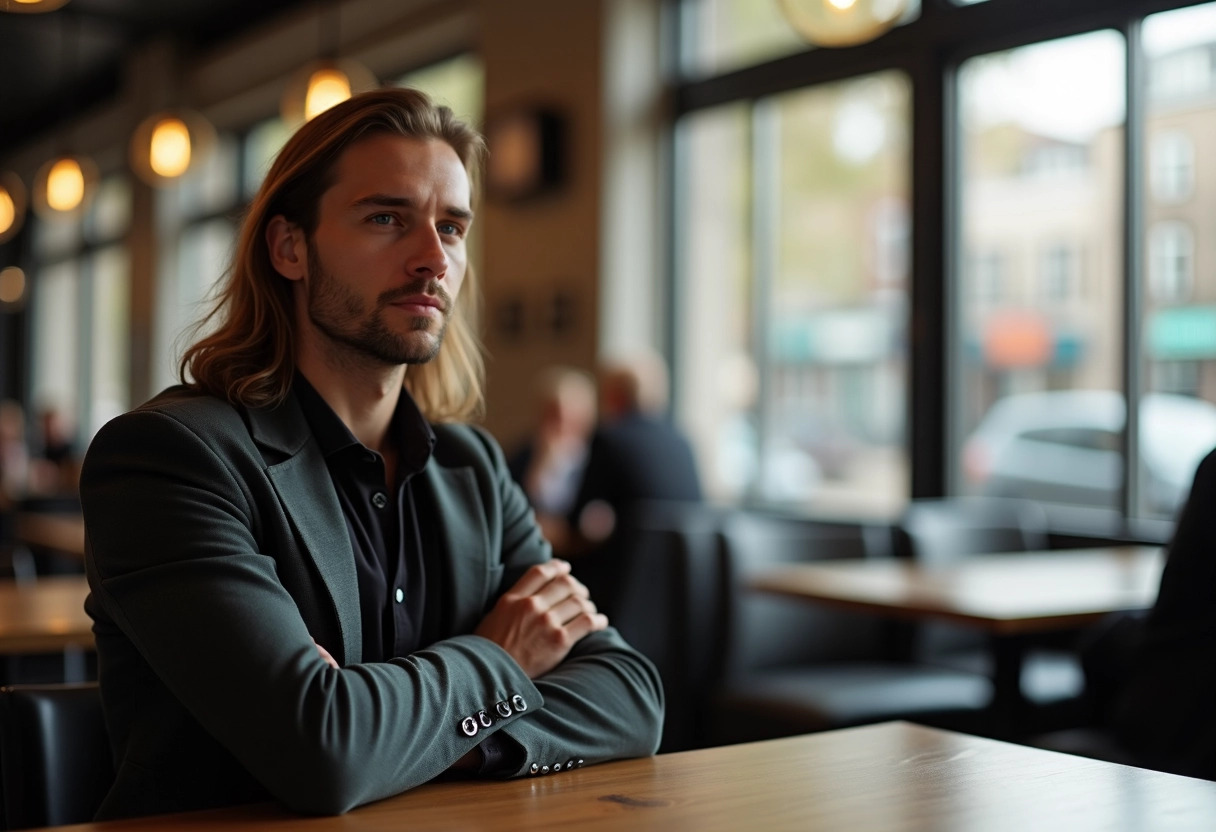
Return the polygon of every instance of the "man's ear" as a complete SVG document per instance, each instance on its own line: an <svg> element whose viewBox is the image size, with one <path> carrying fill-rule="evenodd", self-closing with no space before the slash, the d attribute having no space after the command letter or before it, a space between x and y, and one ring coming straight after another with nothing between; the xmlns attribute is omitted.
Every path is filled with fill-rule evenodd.
<svg viewBox="0 0 1216 832"><path fill-rule="evenodd" d="M275 215L266 226L265 238L271 263L278 273L289 280L300 280L307 276L307 242L300 226L287 220L283 215Z"/></svg>

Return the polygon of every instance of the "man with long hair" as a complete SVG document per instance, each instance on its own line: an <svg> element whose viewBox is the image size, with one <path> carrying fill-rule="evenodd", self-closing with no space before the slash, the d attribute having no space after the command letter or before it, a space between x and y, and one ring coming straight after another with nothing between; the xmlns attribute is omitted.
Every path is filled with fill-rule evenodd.
<svg viewBox="0 0 1216 832"><path fill-rule="evenodd" d="M82 479L89 579L103 703L119 770L99 818L177 811L274 798L299 812L334 813L397 793L452 770L497 777L553 774L598 761L654 753L662 724L662 688L653 667L615 634L564 562L553 559L492 438L464 422L482 406L482 366L472 320L477 291L465 251L483 145L477 134L415 90L382 90L354 97L305 124L282 149L244 219L232 266L201 337L182 357L182 383L102 428L87 454Z"/></svg>

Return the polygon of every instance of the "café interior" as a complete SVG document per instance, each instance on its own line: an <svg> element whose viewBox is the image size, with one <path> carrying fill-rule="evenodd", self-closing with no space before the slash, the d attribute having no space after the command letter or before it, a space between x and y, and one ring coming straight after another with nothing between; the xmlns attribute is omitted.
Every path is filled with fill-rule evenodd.
<svg viewBox="0 0 1216 832"><path fill-rule="evenodd" d="M1216 443L1216 234L1216 166L1202 148L1216 141L1216 3L1190 0L503 0L0 0L0 686L0 830L89 822L112 776L96 687L98 667L84 602L86 546L77 485L82 457L101 426L179 381L179 360L226 275L242 215L280 147L313 111L375 86L417 87L484 133L489 150L468 247L480 290L478 329L487 362L483 426L510 455L538 429L537 380L556 367L591 375L612 360L657 355L667 371L662 418L690 443L704 499L645 499L617 509L616 524L598 545L565 551L608 620L659 669L667 708L657 764L672 775L635 781L637 817L657 824L741 828L690 809L697 761L738 771L750 754L785 761L766 796L732 807L766 828L1040 828L1034 800L995 762L988 791L923 798L931 815L866 814L903 787L886 765L865 731L919 731L908 760L1011 754L1008 771L1065 773L1037 810L1057 813L1073 799L1112 803L1071 828L1211 828L1216 822L1216 581L1210 544L1174 583L1190 583L1177 656L1147 666L1138 652L1183 520L1193 547L1216 539L1195 472ZM585 804L535 791L510 795L509 827L550 817L625 824L624 803ZM460 826L453 804L476 803L476 785L442 784L397 808L396 822ZM8 698L19 690L71 691L72 731L58 735ZM1169 699L1136 701L1175 718L1128 717L1127 684L1168 664ZM1081 786L1157 777L1135 800ZM873 780L830 785L842 754ZM215 827L258 829L261 816L237 815ZM320 78L343 88L328 101L312 86ZM1017 798L1015 825L993 820ZM968 799L992 814L954 815ZM1175 739L1137 746L1137 731ZM54 750L30 754L33 732Z"/></svg>

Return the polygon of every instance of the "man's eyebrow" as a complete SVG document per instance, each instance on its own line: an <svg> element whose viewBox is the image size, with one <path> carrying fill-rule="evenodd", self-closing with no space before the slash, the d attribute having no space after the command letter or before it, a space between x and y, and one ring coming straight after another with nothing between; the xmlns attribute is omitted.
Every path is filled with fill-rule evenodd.
<svg viewBox="0 0 1216 832"><path fill-rule="evenodd" d="M373 194L352 202L352 208L358 209L368 207L382 207L391 208L395 207L412 208L416 206L416 201L408 197L394 196L386 194ZM449 206L443 211L446 215L465 220L471 220L474 215L470 209L453 206Z"/></svg>

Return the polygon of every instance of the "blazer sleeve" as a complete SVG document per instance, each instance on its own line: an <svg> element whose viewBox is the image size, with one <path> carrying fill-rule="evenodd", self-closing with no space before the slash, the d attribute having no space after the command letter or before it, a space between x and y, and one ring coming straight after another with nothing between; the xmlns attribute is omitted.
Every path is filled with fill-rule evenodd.
<svg viewBox="0 0 1216 832"><path fill-rule="evenodd" d="M185 421L163 411L145 410L121 416L101 430L89 450L82 475L82 496L89 546L87 561L96 628L121 630L152 672L139 674L146 689L120 691L124 699L149 702L170 695L278 800L298 812L334 814L402 791L440 775L487 736L486 729L468 737L460 728L464 718L517 695L540 710L546 699L511 657L492 642L469 634L448 638L403 659L333 668L321 659L297 603L279 578L277 558L259 548L261 518L250 485L258 470L249 437ZM646 676L641 662L610 635L583 649L603 659L571 659L569 670L581 683L553 682L555 715L538 720L533 710L491 716L494 731L524 719L543 726L528 730L528 746L550 750L557 745L560 720L577 721L573 709L591 710L589 685L615 680L613 690L626 697L632 676ZM603 758L613 751L641 751L641 741L611 741L605 720L590 718L585 753Z"/></svg>
<svg viewBox="0 0 1216 832"><path fill-rule="evenodd" d="M569 763L588 764L613 759L655 754L661 738L664 710L663 691L660 677L651 662L627 644L612 626L581 639L557 668L533 681L545 704L501 729L524 748L526 758L512 776L565 769ZM540 533L524 494L511 479L497 443L480 430L476 431L490 457L491 482L501 507L503 578L499 593L507 591L530 566L550 559L550 549Z"/></svg>

